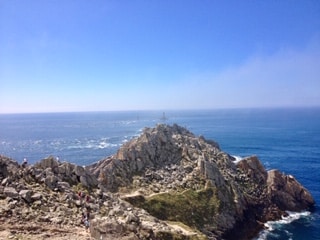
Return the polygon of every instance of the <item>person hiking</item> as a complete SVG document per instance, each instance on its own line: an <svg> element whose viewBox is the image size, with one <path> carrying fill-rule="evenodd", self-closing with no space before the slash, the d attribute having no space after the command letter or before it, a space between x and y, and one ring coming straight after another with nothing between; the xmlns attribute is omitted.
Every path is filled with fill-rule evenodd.
<svg viewBox="0 0 320 240"><path fill-rule="evenodd" d="M28 163L27 159L25 157L22 164L23 169L24 167L25 169Z"/></svg>
<svg viewBox="0 0 320 240"><path fill-rule="evenodd" d="M82 221L86 229L88 230L90 226L89 217L88 213L82 213Z"/></svg>

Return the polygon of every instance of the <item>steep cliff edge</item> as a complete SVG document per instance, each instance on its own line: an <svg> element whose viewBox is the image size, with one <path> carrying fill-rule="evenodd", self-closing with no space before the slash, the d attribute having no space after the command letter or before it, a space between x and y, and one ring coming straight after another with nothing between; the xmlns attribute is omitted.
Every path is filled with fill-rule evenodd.
<svg viewBox="0 0 320 240"><path fill-rule="evenodd" d="M123 145L116 154L87 167L59 161L52 156L44 159L32 166L22 167L16 162L4 156L0 156L0 237L22 236L31 239L187 239L250 239L261 229L265 221L278 219L288 211L299 211L311 208L314 204L314 200L308 191L291 175L285 175L277 170L266 171L256 156L250 156L235 164L233 157L221 150L216 142L195 135L180 126L158 125L154 128L146 128L141 135ZM84 228L81 217L84 213L89 215L90 231L80 231Z"/></svg>

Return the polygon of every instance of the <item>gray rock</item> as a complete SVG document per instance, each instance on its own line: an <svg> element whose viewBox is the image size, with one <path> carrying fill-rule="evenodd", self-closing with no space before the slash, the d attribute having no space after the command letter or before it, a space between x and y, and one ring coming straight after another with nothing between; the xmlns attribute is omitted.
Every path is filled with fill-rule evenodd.
<svg viewBox="0 0 320 240"><path fill-rule="evenodd" d="M59 161L57 161L55 157L51 156L48 157L42 160L34 165L36 168L47 169L47 168L51 168L54 173L57 173L58 171Z"/></svg>
<svg viewBox="0 0 320 240"><path fill-rule="evenodd" d="M133 222L138 223L139 221L139 217L135 215L131 212L127 213L127 215L125 219L125 222L128 224Z"/></svg>
<svg viewBox="0 0 320 240"><path fill-rule="evenodd" d="M6 164L5 159L2 160L1 158L0 167L0 176L2 179L7 177L8 176L7 163Z"/></svg>
<svg viewBox="0 0 320 240"><path fill-rule="evenodd" d="M83 185L84 186L90 188L94 188L98 186L98 182L96 178L94 176L88 175L84 175L86 176L82 176L80 177L80 181Z"/></svg>
<svg viewBox="0 0 320 240"><path fill-rule="evenodd" d="M70 188L70 184L67 182L57 182L57 184L56 184L59 189L66 190Z"/></svg>
<svg viewBox="0 0 320 240"><path fill-rule="evenodd" d="M73 171L75 166L73 164L66 162L64 162L58 166L58 173L64 176L70 176Z"/></svg>
<svg viewBox="0 0 320 240"><path fill-rule="evenodd" d="M82 201L80 200L75 200L74 203L76 206L77 207L82 207Z"/></svg>
<svg viewBox="0 0 320 240"><path fill-rule="evenodd" d="M10 201L8 204L8 208L11 209L16 209L18 201L16 200L12 200L14 201Z"/></svg>
<svg viewBox="0 0 320 240"><path fill-rule="evenodd" d="M80 177L81 176L87 175L86 174L85 169L81 166L75 166L74 171L76 175Z"/></svg>
<svg viewBox="0 0 320 240"><path fill-rule="evenodd" d="M237 164L238 168L242 170L243 172L247 174L248 177L252 179L256 182L260 184L265 184L267 179L268 175L267 171L265 170L261 163L256 156L251 156L253 157L249 157L242 160Z"/></svg>
<svg viewBox="0 0 320 240"><path fill-rule="evenodd" d="M31 199L33 201L37 201L42 199L43 195L43 194L39 192L35 192L37 193L32 194Z"/></svg>
<svg viewBox="0 0 320 240"><path fill-rule="evenodd" d="M27 203L31 203L32 202L32 198L31 197L33 193L32 190L21 190L19 193L19 194Z"/></svg>
<svg viewBox="0 0 320 240"><path fill-rule="evenodd" d="M58 177L57 177L53 175L46 177L44 181L47 186L51 189L53 189L57 187L57 184L59 180Z"/></svg>
<svg viewBox="0 0 320 240"><path fill-rule="evenodd" d="M13 199L17 199L19 198L19 194L15 188L11 187L5 187L3 192L5 196L6 196Z"/></svg>
<svg viewBox="0 0 320 240"><path fill-rule="evenodd" d="M1 183L2 186L6 186L7 185L9 180L7 179L9 178L4 178Z"/></svg>

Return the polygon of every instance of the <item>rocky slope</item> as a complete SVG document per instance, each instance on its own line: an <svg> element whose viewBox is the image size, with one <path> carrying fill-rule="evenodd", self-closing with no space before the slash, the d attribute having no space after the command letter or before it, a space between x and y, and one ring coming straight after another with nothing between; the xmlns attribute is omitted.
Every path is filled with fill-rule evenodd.
<svg viewBox="0 0 320 240"><path fill-rule="evenodd" d="M30 239L179 239L250 239L263 227L263 222L277 219L286 214L286 210L299 211L311 208L314 204L314 200L308 191L290 175L285 175L276 170L266 171L256 156L246 158L235 165L233 157L222 151L217 144L202 137L197 137L186 129L179 126L158 125L154 128L148 128L138 137L123 145L116 154L87 167L77 166L73 164L58 161L51 156L34 165L23 168L14 161L5 157L0 158L0 230L6 238L24 236ZM90 229L86 231L81 220L82 214L89 215Z"/></svg>

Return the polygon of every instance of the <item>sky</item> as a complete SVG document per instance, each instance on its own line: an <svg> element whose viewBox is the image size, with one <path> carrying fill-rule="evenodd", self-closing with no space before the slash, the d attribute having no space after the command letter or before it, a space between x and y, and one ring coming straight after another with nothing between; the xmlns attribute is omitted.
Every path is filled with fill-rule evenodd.
<svg viewBox="0 0 320 240"><path fill-rule="evenodd" d="M275 107L309 107L320 106L320 0L272 0L268 1L252 0L221 1L215 0L74 0L30 0L26 1L10 0L0 0L0 113L99 111L199 109Z"/></svg>

